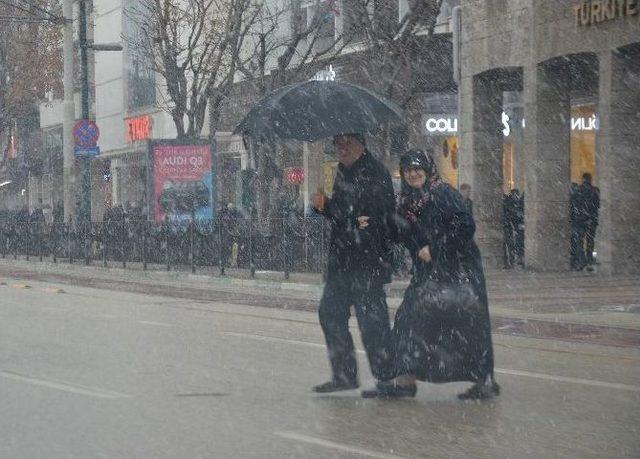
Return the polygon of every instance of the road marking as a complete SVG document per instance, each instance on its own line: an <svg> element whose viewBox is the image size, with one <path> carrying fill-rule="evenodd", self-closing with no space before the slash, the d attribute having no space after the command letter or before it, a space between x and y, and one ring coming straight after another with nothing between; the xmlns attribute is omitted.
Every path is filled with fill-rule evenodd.
<svg viewBox="0 0 640 459"><path fill-rule="evenodd" d="M162 322L146 321L141 320L137 322L144 325L148 325L161 327L165 327L169 328L174 326L173 324L163 323Z"/></svg>
<svg viewBox="0 0 640 459"><path fill-rule="evenodd" d="M579 378L560 376L539 373L527 371L495 368L496 373L518 376L530 377L538 379L579 384L597 387L603 387L613 389L623 390L636 392L640 392L640 386L594 380Z"/></svg>
<svg viewBox="0 0 640 459"><path fill-rule="evenodd" d="M514 376L519 376L551 381L561 382L613 389L640 392L640 386L580 378L552 375L522 370L518 370L495 368L496 373ZM308 342L262 335L231 332L221 332L222 335L241 337L262 341L293 344L316 348L325 348L324 344ZM365 354L364 350L357 350L357 354Z"/></svg>
<svg viewBox="0 0 640 459"><path fill-rule="evenodd" d="M373 451L358 447L343 444L293 432L274 432L274 435L279 437L304 443L311 444L344 452L346 453L378 459L403 459L401 456Z"/></svg>
<svg viewBox="0 0 640 459"><path fill-rule="evenodd" d="M604 354L587 352L583 352L571 350L553 349L535 346L517 345L493 342L494 347L503 347L509 349L521 349L542 352L547 352L563 354L569 354L578 356L599 358L603 358L609 361L614 360L618 360L640 362L640 359L633 357L610 354Z"/></svg>
<svg viewBox="0 0 640 459"><path fill-rule="evenodd" d="M278 343L286 343L299 345L303 345L309 347L319 348L324 349L326 346L323 344L309 342L275 337L255 334L251 334L234 332L220 332L221 335L239 337L245 337L256 340L260 341L264 341ZM359 350L356 352L360 352L365 353Z"/></svg>
<svg viewBox="0 0 640 459"><path fill-rule="evenodd" d="M97 398L110 399L130 398L131 396L117 392L81 385L42 379L24 375L11 371L4 370L0 372L0 376L5 378L45 387L71 393L83 395Z"/></svg>

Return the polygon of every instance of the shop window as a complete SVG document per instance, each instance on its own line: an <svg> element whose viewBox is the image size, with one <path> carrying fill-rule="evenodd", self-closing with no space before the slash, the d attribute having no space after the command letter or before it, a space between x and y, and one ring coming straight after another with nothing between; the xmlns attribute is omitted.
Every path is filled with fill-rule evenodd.
<svg viewBox="0 0 640 459"><path fill-rule="evenodd" d="M597 183L595 151L596 153L596 132L598 127L598 123L594 104L588 104L575 106L571 108L571 127L570 150L570 171L572 183L582 183L582 174L589 173L593 176L594 184Z"/></svg>

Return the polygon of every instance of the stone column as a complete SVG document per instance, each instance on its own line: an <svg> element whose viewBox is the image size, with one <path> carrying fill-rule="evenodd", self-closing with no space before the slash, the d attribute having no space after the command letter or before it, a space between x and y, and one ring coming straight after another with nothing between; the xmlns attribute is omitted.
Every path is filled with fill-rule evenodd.
<svg viewBox="0 0 640 459"><path fill-rule="evenodd" d="M471 102L472 107L470 131L463 133L463 143L471 143L471 151L467 150L463 153L464 159L460 169L471 167L472 173L461 174L460 182L467 181L472 187L476 228L476 239L487 266L492 268L501 267L503 263L502 198L502 162L504 141L501 124L502 103L502 90L496 82L495 74L487 73L473 77ZM469 116L463 115L463 120L468 120Z"/></svg>
<svg viewBox="0 0 640 459"><path fill-rule="evenodd" d="M640 49L636 49L634 53L617 50L613 52L607 51L599 54L599 94L598 113L600 125L597 137L596 162L601 201L599 224L596 235L596 248L599 265L598 270L608 274L640 272L640 157L638 145L640 145L640 83Z"/></svg>
<svg viewBox="0 0 640 459"><path fill-rule="evenodd" d="M566 66L561 59L551 61L526 67L524 74L525 117L526 121L525 134L525 264L530 269L544 271L555 271L569 269L570 248L569 194L570 174L570 87L569 74Z"/></svg>

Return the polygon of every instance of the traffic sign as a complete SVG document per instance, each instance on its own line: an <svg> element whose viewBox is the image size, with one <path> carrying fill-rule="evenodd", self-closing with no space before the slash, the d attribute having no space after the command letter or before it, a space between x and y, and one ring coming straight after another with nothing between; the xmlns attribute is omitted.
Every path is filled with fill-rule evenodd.
<svg viewBox="0 0 640 459"><path fill-rule="evenodd" d="M100 149L98 146L90 147L80 147L76 146L74 150L77 157L94 157L99 155L100 153Z"/></svg>
<svg viewBox="0 0 640 459"><path fill-rule="evenodd" d="M79 120L74 126L73 131L76 147L86 148L91 147L96 147L100 132L98 127L94 121L90 120Z"/></svg>

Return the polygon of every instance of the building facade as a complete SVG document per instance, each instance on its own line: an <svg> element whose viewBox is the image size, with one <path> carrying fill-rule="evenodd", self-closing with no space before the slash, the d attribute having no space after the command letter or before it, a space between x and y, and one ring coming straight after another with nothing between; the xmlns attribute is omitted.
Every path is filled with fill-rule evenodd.
<svg viewBox="0 0 640 459"><path fill-rule="evenodd" d="M502 256L502 192L516 186L525 192L525 264L535 270L568 270L570 246L569 191L571 182L579 182L582 173L591 172L601 193L600 221L596 237L597 259L602 271L610 273L639 272L640 268L640 158L638 151L640 140L640 4L637 0L546 1L530 0L469 0L462 3L462 33L460 49L460 181L472 184L479 243L488 264L500 267Z"/></svg>

